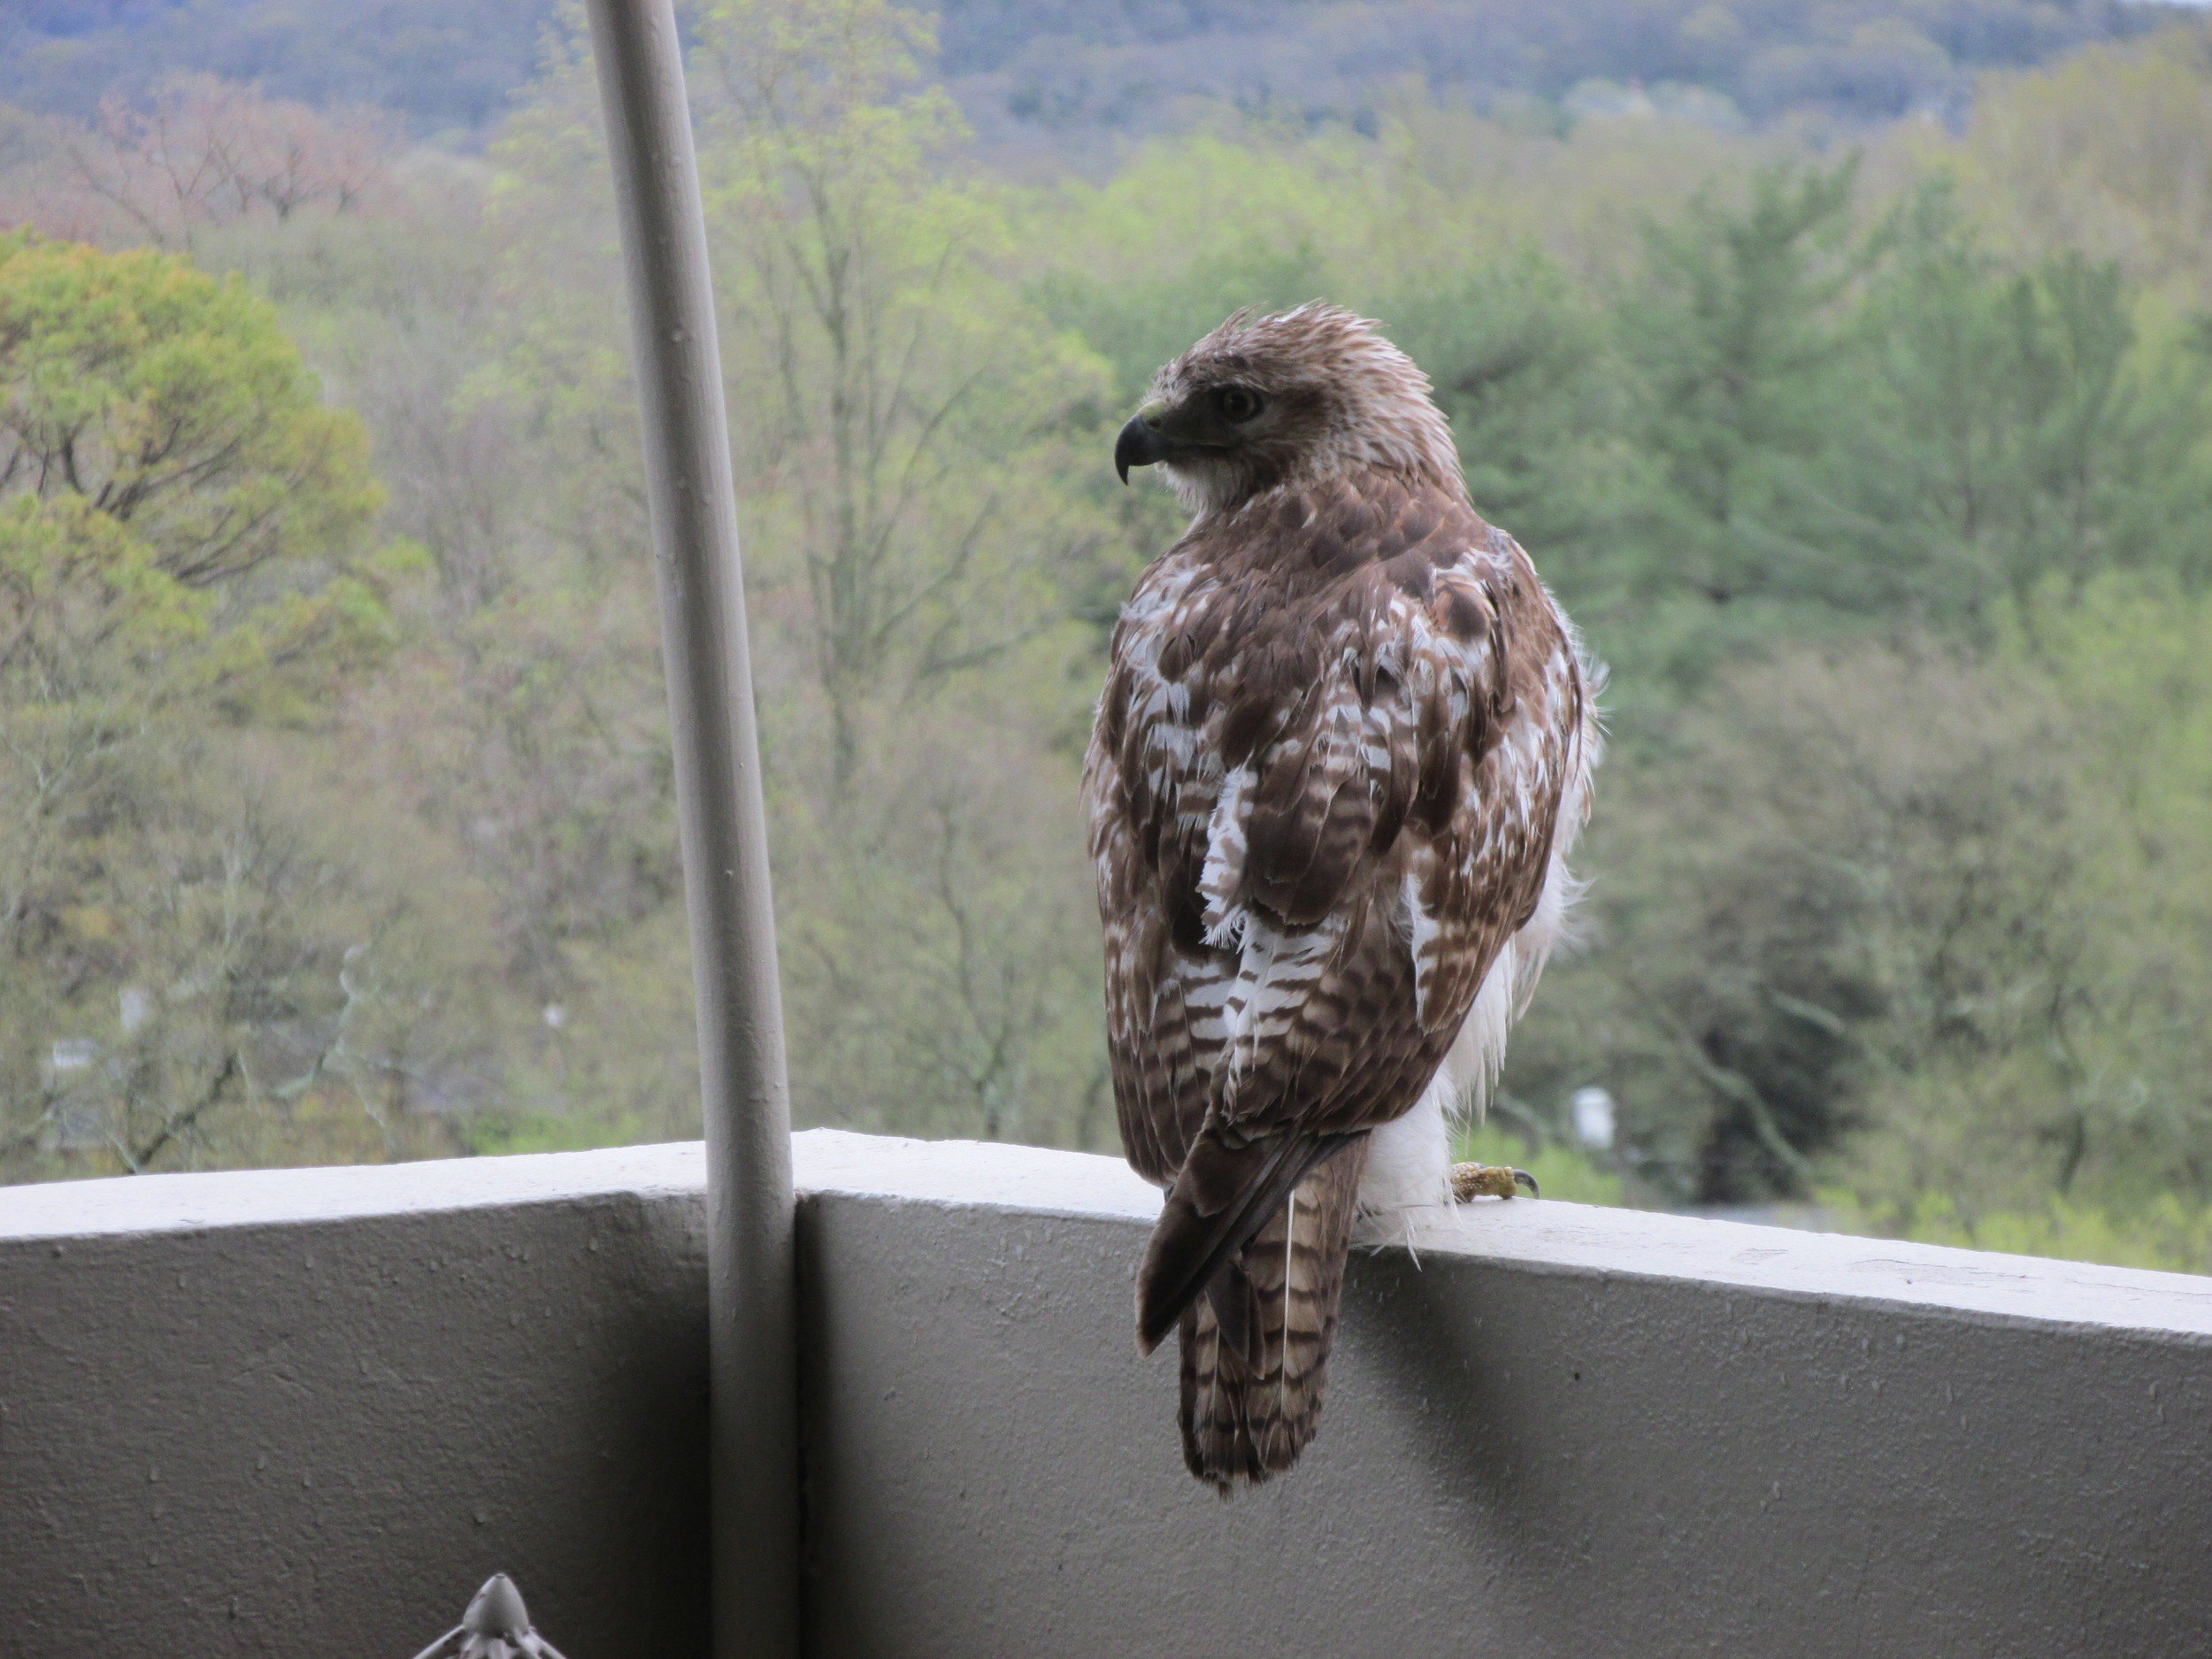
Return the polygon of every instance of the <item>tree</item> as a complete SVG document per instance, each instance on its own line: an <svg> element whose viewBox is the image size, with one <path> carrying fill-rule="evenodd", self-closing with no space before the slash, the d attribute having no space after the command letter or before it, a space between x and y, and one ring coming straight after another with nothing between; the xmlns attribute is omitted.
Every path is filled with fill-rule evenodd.
<svg viewBox="0 0 2212 1659"><path fill-rule="evenodd" d="M1048 324L1024 293L1007 196L961 171L940 100L910 97L897 65L926 37L904 12L863 7L733 6L703 18L695 88L753 624L797 1114L801 1119L1067 1138L1095 1068L1096 1018L1073 780L1087 630L1069 622L1068 566L1086 569L1110 534L1103 488L1073 487L1072 445L1087 442L1098 474L1111 438L1096 359ZM687 1032L657 663L634 456L635 434L595 93L582 42L560 41L501 147L491 224L508 251L492 359L470 378L462 403L511 422L534 469L503 549L457 584L477 621L452 626L456 679L485 690L455 700L454 772L440 817L467 832L495 887L516 894L512 977L565 1010L558 1047L579 1051L602 1020L616 962L627 1009L652 1008L599 1042L610 1084L641 1044L657 1056ZM580 1113L608 1110L608 1092L568 1091Z"/></svg>
<svg viewBox="0 0 2212 1659"><path fill-rule="evenodd" d="M997 193L941 167L963 129L943 91L915 86L918 60L934 50L926 19L879 0L719 0L702 15L702 53L718 96L709 107L710 212L725 290L726 350L743 387L751 490L780 500L797 516L818 679L830 712L833 787L845 788L860 763L866 703L925 687L979 661L1051 616L1053 543L1083 537L1051 495L1024 486L1071 403L1102 390L1094 360L1052 334L1003 269L1015 239Z"/></svg>
<svg viewBox="0 0 2212 1659"><path fill-rule="evenodd" d="M1848 216L1858 165L1849 159L1826 171L1770 167L1755 175L1746 207L1731 212L1711 190L1699 194L1678 221L1647 227L1647 269L1624 306L1624 348L1646 382L1640 438L1665 467L1671 580L1685 581L1715 606L1817 597L1822 563L1808 535L1814 512L1809 467L1835 425L1839 308L1858 268Z"/></svg>
<svg viewBox="0 0 2212 1659"><path fill-rule="evenodd" d="M309 210L341 215L357 211L384 183L395 143L387 122L364 110L330 116L296 101L268 97L256 88L204 74L172 74L156 81L142 101L109 94L91 123L58 122L58 145L67 164L66 184L44 204L44 214L74 234L104 231L166 249L190 250L202 232L265 214L282 222Z"/></svg>
<svg viewBox="0 0 2212 1659"><path fill-rule="evenodd" d="M879 1L724 0L702 17L710 222L725 305L724 350L740 416L740 482L772 593L795 564L805 601L781 638L810 669L811 688L788 684L765 708L787 965L800 1110L845 1121L1056 1139L1084 1133L1081 1102L1099 1087L1091 917L1081 899L1064 664L1085 635L1070 630L1064 573L1105 531L1093 495L1070 488L1070 443L1107 444L1102 365L1048 321L1019 281L1017 235L1004 192L964 173L952 151L965 135L942 92L914 84L918 62L934 50L926 19Z"/></svg>
<svg viewBox="0 0 2212 1659"><path fill-rule="evenodd" d="M337 1053L368 1024L341 971L396 919L361 912L363 881L298 825L298 768L276 764L281 730L316 719L343 678L373 664L392 640L388 602L408 559L367 537L378 499L357 422L328 410L265 303L157 253L109 254L20 235L0 242L0 1157L11 1162L97 1145L134 1170L204 1143L214 1116L266 1090L288 1052Z"/></svg>
<svg viewBox="0 0 2212 1659"><path fill-rule="evenodd" d="M2132 281L2165 293L2182 304L2204 305L2212 295L2212 208L2201 184L2204 155L2212 141L2212 37L2200 25L2170 27L2139 44L2095 45L2032 73L1987 76L1977 90L1970 120L1958 135L1917 123L1909 141L1922 168L1955 173L1963 198L1978 204L1994 244L2019 264L2076 251L2093 262L2116 261Z"/></svg>
<svg viewBox="0 0 2212 1659"><path fill-rule="evenodd" d="M1439 404L1449 415L1471 497L1485 517L1508 529L1541 558L1547 580L1582 626L1605 641L1617 630L1632 641L1651 590L1651 499L1659 487L1657 461L1635 441L1632 375L1604 308L1552 257L1525 245L1493 261L1385 297L1376 310L1393 319L1393 337L1429 373Z"/></svg>
<svg viewBox="0 0 2212 1659"><path fill-rule="evenodd" d="M2212 533L2212 403L2186 360L2147 364L2134 319L2138 299L2117 265L2070 252L2044 257L2024 271L2007 270L1958 209L1951 181L1940 173L1926 180L1895 214L1890 256L1872 285L1857 326L1872 376L1865 419L1838 435L1832 488L1856 510L1860 557L1870 595L1955 626L1985 628L2001 599L2016 610L2050 573L2078 585L2109 566L2164 569L2199 581L2212 574L2204 549Z"/></svg>
<svg viewBox="0 0 2212 1659"><path fill-rule="evenodd" d="M1542 1117L1575 1087L1598 1083L1620 1101L1633 1167L1657 1194L1742 1203L1840 1188L1870 1215L1904 1225L1933 1199L1965 1216L2043 1210L2053 1198L2130 1210L2166 1191L2199 1204L2212 1194L2212 1094L2207 1092L2205 939L2212 933L2212 835L2208 835L2204 644L2212 606L2164 573L2105 572L2079 589L2054 575L1980 651L1918 631L1902 644L1795 645L1725 672L1678 719L1669 743L1617 756L1591 849L1590 950L1566 963L1509 1060L1508 1090Z"/></svg>

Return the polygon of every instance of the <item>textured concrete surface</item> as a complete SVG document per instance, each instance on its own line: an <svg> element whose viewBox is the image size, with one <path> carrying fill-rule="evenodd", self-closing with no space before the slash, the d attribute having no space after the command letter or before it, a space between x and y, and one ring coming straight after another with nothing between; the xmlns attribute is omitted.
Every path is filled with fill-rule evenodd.
<svg viewBox="0 0 2212 1659"><path fill-rule="evenodd" d="M449 1626L492 1571L514 1574L540 1626L574 1659L704 1652L705 1290L699 1152L695 1147L354 1169L156 1177L0 1190L0 1656L342 1654L406 1659Z"/></svg>
<svg viewBox="0 0 2212 1659"><path fill-rule="evenodd" d="M1140 1360L1131 1340L1133 1268L1153 1204L1115 1163L1009 1148L849 1149L849 1165L826 1182L826 1146L808 1159L813 1198L801 1229L815 1652L836 1655L2188 1655L2212 1652L2212 1281L1549 1203L1484 1202L1416 1230L1418 1263L1399 1249L1355 1258L1331 1398L1319 1441L1289 1479L1224 1502L1188 1480L1176 1451L1172 1353Z"/></svg>
<svg viewBox="0 0 2212 1659"><path fill-rule="evenodd" d="M1288 1480L1224 1503L1188 1482L1175 1448L1172 1355L1139 1360L1129 1335L1133 1266L1156 1199L1115 1161L1010 1148L890 1141L818 1132L798 1137L812 1651L824 1655L2194 1655L2212 1649L2212 1281L1520 1201L1440 1215L1396 1248L1355 1260L1333 1393L1320 1442ZM444 1627L491 1570L514 1572L544 1631L575 1659L703 1652L703 1286L698 1149L675 1147L375 1169L161 1178L0 1191L0 1655L411 1654Z"/></svg>

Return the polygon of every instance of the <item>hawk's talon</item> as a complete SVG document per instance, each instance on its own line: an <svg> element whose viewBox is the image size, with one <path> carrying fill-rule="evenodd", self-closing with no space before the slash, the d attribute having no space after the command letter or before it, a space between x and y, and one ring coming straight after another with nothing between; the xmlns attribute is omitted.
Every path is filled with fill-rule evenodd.
<svg viewBox="0 0 2212 1659"><path fill-rule="evenodd" d="M1449 1177L1454 1201L1465 1203L1480 1195L1508 1199L1515 1197L1520 1186L1525 1186L1532 1197L1541 1196L1536 1179L1525 1171L1500 1166L1487 1166L1476 1163L1463 1163L1452 1166Z"/></svg>

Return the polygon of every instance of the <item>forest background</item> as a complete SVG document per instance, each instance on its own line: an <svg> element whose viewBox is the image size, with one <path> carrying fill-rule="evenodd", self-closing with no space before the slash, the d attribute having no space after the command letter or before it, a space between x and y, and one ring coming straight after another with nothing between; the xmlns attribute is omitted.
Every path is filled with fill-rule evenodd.
<svg viewBox="0 0 2212 1659"><path fill-rule="evenodd" d="M1978 4L951 5L941 25L877 0L705 0L687 12L755 630L797 1121L1108 1149L1115 1143L1076 772L1117 604L1179 524L1164 491L1114 481L1111 438L1155 367L1234 308L1327 297L1377 318L1434 378L1480 508L1525 543L1612 674L1580 943L1543 981L1479 1145L1532 1164L1559 1195L1680 1206L1816 1202L1831 1225L2212 1271L2212 37L2185 8ZM537 4L316 9L59 1L18 9L1 127L0 582L0 1179L595 1146L696 1133L695 1066L668 749L610 184L579 13ZM1618 1114L1609 1148L1578 1138L1571 1102L1601 1088Z"/></svg>

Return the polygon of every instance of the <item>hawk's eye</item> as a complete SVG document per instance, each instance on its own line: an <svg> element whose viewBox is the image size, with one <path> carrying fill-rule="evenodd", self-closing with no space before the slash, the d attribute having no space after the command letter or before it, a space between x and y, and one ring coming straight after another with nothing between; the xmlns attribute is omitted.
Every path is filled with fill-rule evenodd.
<svg viewBox="0 0 2212 1659"><path fill-rule="evenodd" d="M1242 386L1230 386L1217 390L1214 396L1215 407L1223 419L1233 424L1243 424L1254 419L1261 411L1262 400L1257 393Z"/></svg>

